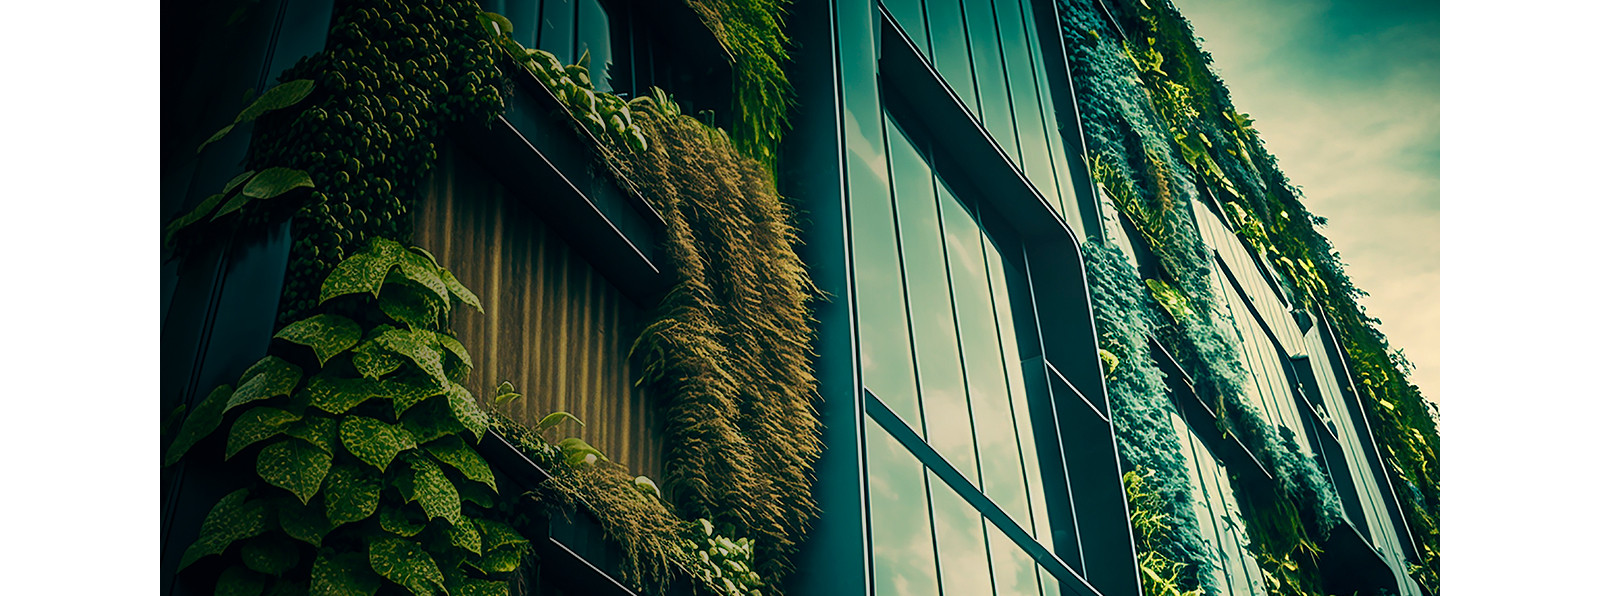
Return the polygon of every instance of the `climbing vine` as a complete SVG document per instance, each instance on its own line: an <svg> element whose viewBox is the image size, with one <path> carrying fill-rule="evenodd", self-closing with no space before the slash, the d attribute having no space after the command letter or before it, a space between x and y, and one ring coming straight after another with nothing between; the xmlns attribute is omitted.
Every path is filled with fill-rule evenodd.
<svg viewBox="0 0 1600 596"><path fill-rule="evenodd" d="M734 101L738 122L731 135L734 145L744 154L753 158L771 171L776 167L777 148L789 126L788 109L794 104L794 91L783 69L788 60L789 39L782 29L788 0L686 0L734 57Z"/></svg>
<svg viewBox="0 0 1600 596"><path fill-rule="evenodd" d="M299 592L373 594L389 583L416 594L505 592L506 580L529 551L529 543L505 521L493 472L473 447L488 429L489 419L462 384L473 363L463 346L444 330L445 314L460 303L481 310L477 298L425 252L378 237L366 249L337 264L321 286L315 311L279 330L267 356L244 372L237 387L218 386L184 421L166 452L166 466L184 459L255 470L243 486L221 498L205 517L198 539L183 554L179 570L213 557L219 558L218 593Z"/></svg>

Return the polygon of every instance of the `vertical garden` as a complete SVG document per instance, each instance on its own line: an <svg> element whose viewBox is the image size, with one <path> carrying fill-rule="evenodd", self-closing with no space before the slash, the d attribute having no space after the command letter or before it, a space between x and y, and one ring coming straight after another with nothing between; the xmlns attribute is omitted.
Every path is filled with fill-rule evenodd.
<svg viewBox="0 0 1600 596"><path fill-rule="evenodd" d="M685 112L669 87L607 93L587 52L570 61L519 43L513 33L541 22L515 22L470 0L336 0L323 49L272 75L273 84L247 96L233 121L190 149L201 155L245 136L249 147L228 182L194 199L161 227L162 244L176 260L217 251L244 236L288 228L287 262L267 353L229 384L201 388L162 430L163 469L184 469L221 487L173 572L187 588L229 594L522 594L538 575L541 520L583 512L618 552L617 575L638 593L781 594L787 579L827 570L797 569L796 556L820 517L861 513L820 510L813 496L821 444L813 310L823 297L799 255L805 199L781 196L776 180L795 94L785 73L794 48L784 27L790 0L683 0L683 6L725 51L731 74L731 117ZM1252 380L1191 205L1213 199L1234 232L1286 286L1296 312L1319 318L1348 354L1351 377L1423 560L1407 572L1432 594L1438 594L1438 428L1404 361L1377 330L1332 248L1244 114L1238 113L1188 25L1169 0L1045 0L1035 14L1059 16L1079 121L1063 117L1066 135L1082 133L1091 192L1079 193L1125 218L1140 255L1129 255L1109 234L1084 241L1085 268L1141 580L1146 595L1227 593L1211 573L1220 565L1202 534L1171 392L1175 381L1154 348L1168 349L1221 430L1258 458L1271 483L1237 491L1252 552L1273 594L1327 594L1318 561L1341 514L1340 497L1319 459L1247 398ZM662 419L662 467L655 479L606 457L578 417L562 410L519 422L495 410L528 390L492 378L493 396L467 389L476 364L452 325L485 312L479 289L450 271L462 267L417 245L413 231L442 151L495 123L524 95L548 98L562 130L581 142L586 173L642 199L663 223L659 252L669 287L646 311L629 354ZM537 488L523 493L489 459L490 446L502 441L543 475Z"/></svg>

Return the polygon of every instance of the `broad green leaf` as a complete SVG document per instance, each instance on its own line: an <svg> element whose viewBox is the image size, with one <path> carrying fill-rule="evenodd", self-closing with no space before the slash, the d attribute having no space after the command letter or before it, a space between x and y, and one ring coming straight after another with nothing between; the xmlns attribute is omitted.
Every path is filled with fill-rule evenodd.
<svg viewBox="0 0 1600 596"><path fill-rule="evenodd" d="M228 182L223 189L223 194L227 195L231 194L243 184L250 179L256 174L256 170L250 170L239 174Z"/></svg>
<svg viewBox="0 0 1600 596"><path fill-rule="evenodd" d="M427 333L396 329L384 333L376 338L379 345L390 351L405 357L417 365L423 372L443 386L449 382L445 374L442 357L439 351L434 347L436 343Z"/></svg>
<svg viewBox="0 0 1600 596"><path fill-rule="evenodd" d="M262 406L249 409L236 420L229 435L225 451L225 459L229 459L245 448L256 443L282 434L286 427L300 419L300 415L275 408Z"/></svg>
<svg viewBox="0 0 1600 596"><path fill-rule="evenodd" d="M236 117L235 123L242 123L251 121L267 112L292 106L309 96L314 89L314 81L307 79L299 79L279 84L267 90Z"/></svg>
<svg viewBox="0 0 1600 596"><path fill-rule="evenodd" d="M336 445L338 430L338 423L334 419L313 414L304 418L285 429L285 434L304 440L328 454L333 455Z"/></svg>
<svg viewBox="0 0 1600 596"><path fill-rule="evenodd" d="M196 154L200 154L207 146L224 138L234 129L236 123L231 123L226 125L204 141L197 147Z"/></svg>
<svg viewBox="0 0 1600 596"><path fill-rule="evenodd" d="M437 387L412 383L395 379L383 381L387 393L387 397L393 400L396 418L405 414L410 408L427 399L443 393L443 389Z"/></svg>
<svg viewBox="0 0 1600 596"><path fill-rule="evenodd" d="M1174 320L1183 320L1191 314L1187 298L1177 289L1167 284L1163 280L1147 279L1145 281L1157 303L1165 309Z"/></svg>
<svg viewBox="0 0 1600 596"><path fill-rule="evenodd" d="M359 374L366 378L377 379L398 369L403 363L403 359L399 356L382 347L374 338L359 345L353 351L352 363Z"/></svg>
<svg viewBox="0 0 1600 596"><path fill-rule="evenodd" d="M424 449L440 461L458 470L466 478L486 485L497 490L492 469L477 451L468 445L457 435L451 435L424 445Z"/></svg>
<svg viewBox="0 0 1600 596"><path fill-rule="evenodd" d="M442 310L433 303L426 292L408 284L390 286L379 299L379 309L394 320L413 330L436 328L440 326L439 315Z"/></svg>
<svg viewBox="0 0 1600 596"><path fill-rule="evenodd" d="M481 313L483 312L483 307L477 296L470 291L456 279L452 273L447 270L440 268L439 275L452 295L453 295L464 304Z"/></svg>
<svg viewBox="0 0 1600 596"><path fill-rule="evenodd" d="M215 221L242 208L246 204L254 200L253 197L241 194L235 194L215 212L209 221Z"/></svg>
<svg viewBox="0 0 1600 596"><path fill-rule="evenodd" d="M272 167L262 171L245 183L241 191L241 195L257 199L270 199L275 198L293 189L303 187L310 188L316 186L307 172L283 167Z"/></svg>
<svg viewBox="0 0 1600 596"><path fill-rule="evenodd" d="M331 414L342 414L369 399L386 396L381 381L364 378L350 379L334 377L325 372L312 377L307 383L305 390L310 396L310 405Z"/></svg>
<svg viewBox="0 0 1600 596"><path fill-rule="evenodd" d="M430 520L441 517L452 524L460 522L461 506L460 496L453 484L438 465L428 458L419 456L407 458L412 472L409 488L402 485L402 492L410 492L406 495L407 501L417 501Z"/></svg>
<svg viewBox="0 0 1600 596"><path fill-rule="evenodd" d="M437 332L432 332L438 344L442 347L449 353L456 357L462 364L468 368L473 367L473 363L469 354L465 347L460 343L458 339L445 333Z"/></svg>
<svg viewBox="0 0 1600 596"><path fill-rule="evenodd" d="M496 491L486 485L475 482L464 482L456 486L463 503L471 503L485 509L493 509L498 506L500 499Z"/></svg>
<svg viewBox="0 0 1600 596"><path fill-rule="evenodd" d="M576 467L585 464L593 464L599 461L609 461L602 452L577 437L569 437L558 442L557 447L561 450L564 459L569 466Z"/></svg>
<svg viewBox="0 0 1600 596"><path fill-rule="evenodd" d="M484 538L484 550L494 550L509 545L513 547L527 547L530 543L508 524L488 519L479 518L474 520L482 531Z"/></svg>
<svg viewBox="0 0 1600 596"><path fill-rule="evenodd" d="M272 584L268 588L262 596L307 596L309 588L307 580L303 576L299 577L294 577L300 574L295 574L290 576L280 577Z"/></svg>
<svg viewBox="0 0 1600 596"><path fill-rule="evenodd" d="M321 502L303 504L294 499L286 498L277 501L279 525L288 536L320 548L322 539L333 529L325 517L325 508Z"/></svg>
<svg viewBox="0 0 1600 596"><path fill-rule="evenodd" d="M237 565L233 565L223 571L218 578L214 594L218 596L259 596L262 592L265 580L261 574Z"/></svg>
<svg viewBox="0 0 1600 596"><path fill-rule="evenodd" d="M203 521L198 539L186 549L177 568L182 570L203 556L223 553L226 548L236 541L255 536L267 530L270 513L261 500L246 500L250 489L240 489L223 497L208 513Z"/></svg>
<svg viewBox="0 0 1600 596"><path fill-rule="evenodd" d="M366 519L376 512L379 502L380 492L383 486L382 479L355 465L337 465L329 473L324 493L324 499L328 520L331 526L336 527L342 524Z"/></svg>
<svg viewBox="0 0 1600 596"><path fill-rule="evenodd" d="M233 391L231 386L223 385L214 389L184 420L177 435L169 446L162 466L169 466L177 462L193 445L211 434L220 423L228 401Z"/></svg>
<svg viewBox="0 0 1600 596"><path fill-rule="evenodd" d="M407 506L399 507L384 507L379 512L380 527L386 531L400 536L409 537L414 536L424 530L429 519L424 517L412 507Z"/></svg>
<svg viewBox="0 0 1600 596"><path fill-rule="evenodd" d="M465 430L462 424L456 420L449 406L448 398L430 398L406 413L401 422L407 432L420 444L431 442L439 438Z"/></svg>
<svg viewBox="0 0 1600 596"><path fill-rule="evenodd" d="M478 13L477 19L484 32L491 37L507 36L511 35L513 28L512 22L505 17L496 13L484 11Z"/></svg>
<svg viewBox="0 0 1600 596"><path fill-rule="evenodd" d="M440 275L438 267L427 257L414 251L404 251L399 257L400 272L408 279L431 292L431 297L437 298L439 307L449 308L450 304L450 293L447 285Z"/></svg>
<svg viewBox="0 0 1600 596"><path fill-rule="evenodd" d="M477 563L477 567L487 573L508 573L514 571L518 568L525 553L524 549L510 547L487 552Z"/></svg>
<svg viewBox="0 0 1600 596"><path fill-rule="evenodd" d="M269 575L280 575L292 569L299 561L299 547L281 534L273 533L252 538L241 547L241 559L248 568L257 572Z"/></svg>
<svg viewBox="0 0 1600 596"><path fill-rule="evenodd" d="M534 433L541 433L546 430L555 426L565 420L571 420L577 423L580 427L585 426L583 422L575 416L567 412L562 411L558 411L549 414L542 418L538 424L534 428Z"/></svg>
<svg viewBox="0 0 1600 596"><path fill-rule="evenodd" d="M456 419L464 427L473 434L476 440L481 441L484 434L488 429L489 421L488 415L478 407L469 391L465 387L452 382L446 392L450 408Z"/></svg>
<svg viewBox="0 0 1600 596"><path fill-rule="evenodd" d="M482 555L482 538L475 524L469 523L456 523L449 527L448 533L452 544L465 549L477 555Z"/></svg>
<svg viewBox="0 0 1600 596"><path fill-rule="evenodd" d="M372 540L369 545L368 557L371 568L383 577L408 589L417 596L429 596L444 588L442 575L435 562L421 546L412 541L398 538L379 537Z"/></svg>
<svg viewBox="0 0 1600 596"><path fill-rule="evenodd" d="M298 439L287 438L264 447L257 459L257 474L271 485L290 491L303 503L307 503L311 497L317 493L332 463L332 457L309 443Z"/></svg>
<svg viewBox="0 0 1600 596"><path fill-rule="evenodd" d="M387 466L402 449L402 445L395 435L399 431L387 423L369 418L357 416L350 416L341 423L340 438L346 450L359 459L381 470L386 470Z"/></svg>
<svg viewBox="0 0 1600 596"><path fill-rule="evenodd" d="M319 304L339 296L356 293L369 293L377 296L383 280L393 263L385 263L368 253L359 253L345 259L328 275L322 287L319 299Z"/></svg>
<svg viewBox="0 0 1600 596"><path fill-rule="evenodd" d="M208 196L192 210L188 213L170 222L166 228L163 243L170 243L173 237L180 231L190 225L203 219L218 207L225 197L225 193L219 193Z"/></svg>
<svg viewBox="0 0 1600 596"><path fill-rule="evenodd" d="M362 337L362 329L358 324L345 317L329 314L318 314L289 325L277 333L273 337L312 348L320 364L325 365L329 359L356 345Z"/></svg>
<svg viewBox="0 0 1600 596"><path fill-rule="evenodd" d="M521 394L516 392L513 385L508 381L503 381L497 388L496 394L494 401L496 405L507 403L521 397Z"/></svg>
<svg viewBox="0 0 1600 596"><path fill-rule="evenodd" d="M382 580L371 568L368 557L358 552L336 554L329 556L319 555L313 564L311 576L310 594L314 596L346 596L355 595L370 596L376 593L382 584Z"/></svg>
<svg viewBox="0 0 1600 596"><path fill-rule="evenodd" d="M269 355L250 368L242 378L246 379L230 397L225 408L224 412L240 405L254 401L289 395L301 379L301 369L275 356Z"/></svg>

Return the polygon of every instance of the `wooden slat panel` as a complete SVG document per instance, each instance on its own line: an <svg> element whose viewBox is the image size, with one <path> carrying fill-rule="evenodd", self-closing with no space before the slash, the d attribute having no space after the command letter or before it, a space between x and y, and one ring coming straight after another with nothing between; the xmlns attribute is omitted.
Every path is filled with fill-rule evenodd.
<svg viewBox="0 0 1600 596"><path fill-rule="evenodd" d="M566 436L580 436L636 473L660 478L661 422L655 403L633 383L638 373L626 355L643 319L641 310L577 254L542 221L533 216L525 203L538 197L509 196L506 188L464 154L446 145L416 214L415 243L431 252L483 301L484 315L458 308L453 328L476 362L467 384L483 404L530 425L551 411L569 411L588 425L578 429L568 423L559 429ZM501 380L510 380L525 397L506 406L493 406L492 397Z"/></svg>

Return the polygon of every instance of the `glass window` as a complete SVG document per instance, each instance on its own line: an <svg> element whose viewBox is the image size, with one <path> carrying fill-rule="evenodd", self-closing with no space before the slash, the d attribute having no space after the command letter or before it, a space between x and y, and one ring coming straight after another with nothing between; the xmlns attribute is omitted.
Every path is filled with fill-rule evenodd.
<svg viewBox="0 0 1600 596"><path fill-rule="evenodd" d="M926 468L876 423L868 422L866 426L868 493L874 584L879 595L918 596L937 593L937 578L934 566L934 554L926 487Z"/></svg>
<svg viewBox="0 0 1600 596"><path fill-rule="evenodd" d="M976 94L970 60L968 55L964 16L960 0L926 0L926 9L933 53L929 58L941 76L973 113L977 113Z"/></svg>
<svg viewBox="0 0 1600 596"><path fill-rule="evenodd" d="M576 55L580 57L587 51L590 56L589 68L591 80L596 90L600 92L610 92L613 88L610 80L613 61L611 43L611 30L609 16L599 0L578 0L577 31L577 42Z"/></svg>

